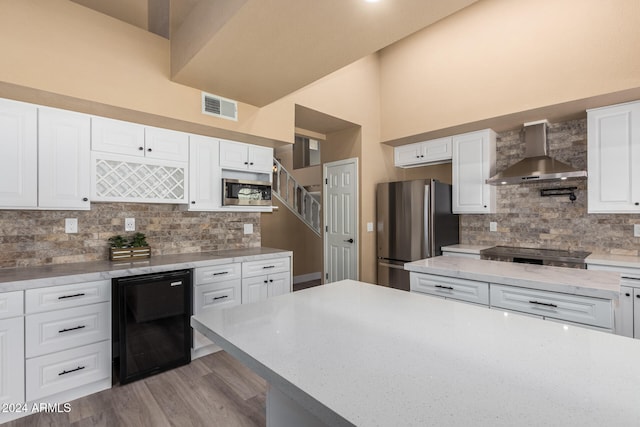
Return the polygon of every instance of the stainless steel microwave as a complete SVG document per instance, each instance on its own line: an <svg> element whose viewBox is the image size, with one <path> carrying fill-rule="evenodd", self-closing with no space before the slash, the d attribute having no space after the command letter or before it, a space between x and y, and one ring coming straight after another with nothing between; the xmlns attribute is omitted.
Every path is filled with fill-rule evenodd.
<svg viewBox="0 0 640 427"><path fill-rule="evenodd" d="M224 179L223 180L223 206L271 206L272 202L271 192L272 190L271 183L267 181L257 181L233 179Z"/></svg>

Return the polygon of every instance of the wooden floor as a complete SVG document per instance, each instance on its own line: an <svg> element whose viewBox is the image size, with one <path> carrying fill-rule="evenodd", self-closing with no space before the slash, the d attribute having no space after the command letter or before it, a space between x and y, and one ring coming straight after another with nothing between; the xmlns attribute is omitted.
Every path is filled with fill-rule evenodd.
<svg viewBox="0 0 640 427"><path fill-rule="evenodd" d="M193 361L188 365L122 386L118 385L110 389L71 402L71 413L40 413L7 423L2 427L71 426L100 426L111 427L116 426L149 427L172 426L265 426L266 382L226 353L221 351Z"/></svg>

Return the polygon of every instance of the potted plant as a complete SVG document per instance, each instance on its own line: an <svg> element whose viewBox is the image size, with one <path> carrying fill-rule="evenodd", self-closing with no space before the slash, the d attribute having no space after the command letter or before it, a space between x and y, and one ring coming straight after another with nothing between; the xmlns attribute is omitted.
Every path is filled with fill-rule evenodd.
<svg viewBox="0 0 640 427"><path fill-rule="evenodd" d="M138 232L133 235L130 241L129 246L135 248L148 247L148 243L147 243L145 234Z"/></svg>
<svg viewBox="0 0 640 427"><path fill-rule="evenodd" d="M126 240L123 236L119 235L116 235L111 237L107 240L111 243L111 248L123 248L127 245L127 241Z"/></svg>
<svg viewBox="0 0 640 427"><path fill-rule="evenodd" d="M150 248L146 240L145 234L141 233L136 233L128 239L120 235L116 235L109 238L108 240L111 246L109 250L110 260L129 260L139 258L150 258Z"/></svg>

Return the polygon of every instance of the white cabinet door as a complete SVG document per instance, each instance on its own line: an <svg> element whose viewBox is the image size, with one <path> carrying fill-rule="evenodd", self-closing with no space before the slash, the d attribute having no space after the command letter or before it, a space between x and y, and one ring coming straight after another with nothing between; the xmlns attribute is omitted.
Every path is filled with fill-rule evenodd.
<svg viewBox="0 0 640 427"><path fill-rule="evenodd" d="M434 275L415 273L413 271L410 275L410 291L429 294L447 298L459 300L485 305L489 305L489 284L486 282L482 282L471 280L446 277Z"/></svg>
<svg viewBox="0 0 640 427"><path fill-rule="evenodd" d="M496 133L489 129L486 130L453 136L452 183L453 213L495 213L495 187L484 183L495 171L495 150Z"/></svg>
<svg viewBox="0 0 640 427"><path fill-rule="evenodd" d="M249 169L256 172L271 174L273 166L273 149L269 147L255 146L248 146L248 153Z"/></svg>
<svg viewBox="0 0 640 427"><path fill-rule="evenodd" d="M217 139L196 135L191 135L189 145L189 165L190 169L189 186L189 192L190 196L189 205L189 210L196 211L220 208L222 197L222 182L219 164L219 142Z"/></svg>
<svg viewBox="0 0 640 427"><path fill-rule="evenodd" d="M640 339L640 288L634 288L633 298L634 300L634 313L633 317L634 321L634 338Z"/></svg>
<svg viewBox="0 0 640 427"><path fill-rule="evenodd" d="M230 141L220 140L220 167L224 168L240 170L246 170L263 173L271 174L273 163L273 149L268 147L263 147Z"/></svg>
<svg viewBox="0 0 640 427"><path fill-rule="evenodd" d="M220 140L220 150L219 163L220 167L225 168L245 170L248 168L248 152L247 145L230 141Z"/></svg>
<svg viewBox="0 0 640 427"><path fill-rule="evenodd" d="M634 298L635 300L634 292L634 288L623 286L621 286L620 291L619 310L619 320L620 324L616 326L615 334L621 335L633 338L634 336ZM640 306L640 302L636 305Z"/></svg>
<svg viewBox="0 0 640 427"><path fill-rule="evenodd" d="M89 198L90 192L90 116L61 110L42 108L39 111L39 144L38 204L40 208L51 209L69 209L90 210Z"/></svg>
<svg viewBox="0 0 640 427"><path fill-rule="evenodd" d="M252 303L257 302L264 300L268 298L268 276L264 275L266 276L261 276L243 279L242 282L242 304Z"/></svg>
<svg viewBox="0 0 640 427"><path fill-rule="evenodd" d="M452 159L452 137L445 137L423 143L424 160L428 163L434 163L447 161Z"/></svg>
<svg viewBox="0 0 640 427"><path fill-rule="evenodd" d="M640 213L640 145L640 102L636 102L592 110L588 110L588 213Z"/></svg>
<svg viewBox="0 0 640 427"><path fill-rule="evenodd" d="M37 207L37 106L0 99L0 208L32 208Z"/></svg>
<svg viewBox="0 0 640 427"><path fill-rule="evenodd" d="M286 273L282 273L274 274L268 276L268 297L273 297L291 292L290 273Z"/></svg>
<svg viewBox="0 0 640 427"><path fill-rule="evenodd" d="M0 404L9 403L20 403L25 401L24 368L24 324L23 317L17 317L13 318L0 320L0 362Z"/></svg>
<svg viewBox="0 0 640 427"><path fill-rule="evenodd" d="M396 167L419 164L424 162L423 160L424 154L422 148L422 143L415 143L413 144L409 144L397 147L394 148L394 163Z"/></svg>
<svg viewBox="0 0 640 427"><path fill-rule="evenodd" d="M97 151L144 157L145 153L145 139L144 126L133 123L99 117L92 117L91 122L91 149Z"/></svg>
<svg viewBox="0 0 640 427"><path fill-rule="evenodd" d="M145 156L149 158L153 158L165 160L178 161L188 161L189 157L189 135L185 133L177 131L152 127L145 127Z"/></svg>

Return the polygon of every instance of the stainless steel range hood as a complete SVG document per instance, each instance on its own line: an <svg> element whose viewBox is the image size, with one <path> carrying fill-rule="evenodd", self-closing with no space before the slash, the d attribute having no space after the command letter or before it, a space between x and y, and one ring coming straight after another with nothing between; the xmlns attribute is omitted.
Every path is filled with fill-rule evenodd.
<svg viewBox="0 0 640 427"><path fill-rule="evenodd" d="M587 176L587 172L583 170L578 170L567 164L552 158L547 155L547 141L546 137L547 121L526 123L524 128L525 136L525 158L490 178L485 182L492 185L497 185L518 184L530 182L565 180L569 178L583 178Z"/></svg>

